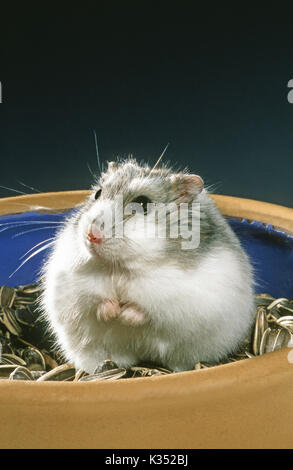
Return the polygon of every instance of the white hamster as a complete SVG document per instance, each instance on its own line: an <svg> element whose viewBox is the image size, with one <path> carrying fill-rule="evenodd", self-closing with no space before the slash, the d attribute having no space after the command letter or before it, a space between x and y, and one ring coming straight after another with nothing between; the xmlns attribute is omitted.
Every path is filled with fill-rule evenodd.
<svg viewBox="0 0 293 470"><path fill-rule="evenodd" d="M52 251L43 268L44 282L41 306L65 358L77 367L92 373L104 359L111 359L123 368L142 362L151 362L179 371L193 369L197 361L216 362L235 352L248 332L252 323L254 310L253 275L250 263L236 236L207 193L199 176L181 172L174 172L167 167L151 169L148 165L140 165L134 158L109 163L107 171L101 174L94 185L90 196L67 220L56 236ZM150 236L144 227L153 228L161 224L159 217L148 220L147 210L153 204L171 204L176 208L183 203L197 203L194 218L200 231L200 242L197 247L183 248L183 236L171 237L170 228L173 223L168 212L166 237ZM133 216L122 214L122 222L113 221L112 237L105 232L105 216L113 215L122 197L124 207L135 203L142 208L142 212L133 212ZM125 231L122 237L114 236L122 226Z"/></svg>

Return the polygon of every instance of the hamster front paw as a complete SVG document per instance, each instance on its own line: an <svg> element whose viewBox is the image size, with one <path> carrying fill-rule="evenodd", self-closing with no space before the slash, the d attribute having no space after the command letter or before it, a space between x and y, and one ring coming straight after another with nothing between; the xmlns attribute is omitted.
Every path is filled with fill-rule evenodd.
<svg viewBox="0 0 293 470"><path fill-rule="evenodd" d="M118 315L120 311L121 308L119 304L120 303L115 300L111 300L107 299L107 300L102 301L99 305L97 309L97 316L98 320L107 321L115 319Z"/></svg>
<svg viewBox="0 0 293 470"><path fill-rule="evenodd" d="M121 311L119 315L119 319L123 324L133 326L138 326L144 324L146 321L146 316L145 314L140 308L133 304L129 304L125 309Z"/></svg>

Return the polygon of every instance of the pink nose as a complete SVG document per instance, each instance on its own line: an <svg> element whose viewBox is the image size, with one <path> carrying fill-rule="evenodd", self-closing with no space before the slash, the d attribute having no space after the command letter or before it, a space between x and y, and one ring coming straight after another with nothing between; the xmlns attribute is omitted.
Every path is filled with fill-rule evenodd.
<svg viewBox="0 0 293 470"><path fill-rule="evenodd" d="M100 244L102 243L103 236L99 230L90 230L88 234L88 239L91 243Z"/></svg>

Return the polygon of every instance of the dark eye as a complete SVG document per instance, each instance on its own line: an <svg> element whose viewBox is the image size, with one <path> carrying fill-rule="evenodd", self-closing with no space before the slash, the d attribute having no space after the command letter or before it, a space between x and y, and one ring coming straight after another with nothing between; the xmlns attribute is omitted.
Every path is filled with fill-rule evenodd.
<svg viewBox="0 0 293 470"><path fill-rule="evenodd" d="M96 191L95 196L95 200L96 200L100 197L102 190L100 189Z"/></svg>
<svg viewBox="0 0 293 470"><path fill-rule="evenodd" d="M147 204L150 203L151 203L151 201L148 197L144 196L138 196L138 197L132 200L132 202L140 204L143 208L145 214L147 211Z"/></svg>

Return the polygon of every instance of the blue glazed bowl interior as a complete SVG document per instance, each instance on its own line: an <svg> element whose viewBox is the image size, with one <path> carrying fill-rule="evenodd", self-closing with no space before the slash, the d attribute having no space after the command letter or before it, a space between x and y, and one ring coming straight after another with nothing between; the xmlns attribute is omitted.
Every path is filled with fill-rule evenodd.
<svg viewBox="0 0 293 470"><path fill-rule="evenodd" d="M8 285L12 287L35 282L39 277L40 268L48 255L50 247L45 249L46 240L50 241L69 213L42 214L35 212L28 212L20 214L10 215L0 217L0 258L1 262L0 277L0 285ZM245 220L228 219L231 226L239 238L243 247L246 251L254 267L256 286L256 293L268 293L275 297L282 297L293 298L293 237L282 232L276 231L271 225L265 226L259 222L249 222ZM40 250L37 254L24 262L36 250Z"/></svg>

